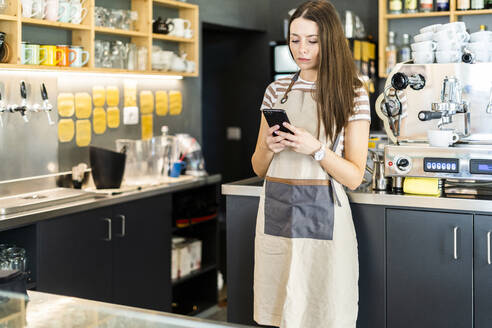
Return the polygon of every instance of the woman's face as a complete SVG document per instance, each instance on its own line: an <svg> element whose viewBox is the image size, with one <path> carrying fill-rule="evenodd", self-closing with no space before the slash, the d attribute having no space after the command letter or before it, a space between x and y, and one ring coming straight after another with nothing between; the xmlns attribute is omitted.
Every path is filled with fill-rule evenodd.
<svg viewBox="0 0 492 328"><path fill-rule="evenodd" d="M293 20L290 27L290 43L289 45L295 61L301 70L317 70L319 57L319 44L318 25L313 21L300 17Z"/></svg>

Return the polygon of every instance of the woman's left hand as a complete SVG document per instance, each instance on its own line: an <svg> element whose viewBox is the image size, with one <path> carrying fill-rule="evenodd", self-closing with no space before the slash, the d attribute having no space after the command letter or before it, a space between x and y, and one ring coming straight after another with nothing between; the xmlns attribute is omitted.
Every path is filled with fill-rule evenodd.
<svg viewBox="0 0 492 328"><path fill-rule="evenodd" d="M296 127L284 121L283 125L294 134L287 133L277 130L275 133L284 138L280 143L291 148L293 151L304 154L308 155L312 155L322 147L322 143L318 140L306 130L302 128Z"/></svg>

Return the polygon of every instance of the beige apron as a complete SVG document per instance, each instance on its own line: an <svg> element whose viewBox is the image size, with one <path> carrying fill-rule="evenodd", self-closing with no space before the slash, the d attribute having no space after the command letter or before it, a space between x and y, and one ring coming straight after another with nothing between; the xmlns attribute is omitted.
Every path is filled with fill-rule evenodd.
<svg viewBox="0 0 492 328"><path fill-rule="evenodd" d="M287 328L355 328L358 308L358 268L357 243L349 203L343 187L329 176L311 156L301 154L287 149L275 155L269 167L260 198L257 221L255 245L254 296L254 318L259 324ZM280 100L284 94L280 94L274 108L284 108L292 124L305 129L315 136L317 135L317 108L310 91L294 90L288 92L288 99L283 105ZM323 126L320 135L321 141L330 145L324 136ZM331 147L334 152L341 146L336 143Z"/></svg>

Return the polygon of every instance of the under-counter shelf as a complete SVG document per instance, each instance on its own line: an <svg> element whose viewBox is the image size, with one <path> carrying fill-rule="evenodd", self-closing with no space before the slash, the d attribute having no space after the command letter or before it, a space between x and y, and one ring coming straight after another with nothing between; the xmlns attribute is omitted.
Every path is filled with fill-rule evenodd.
<svg viewBox="0 0 492 328"><path fill-rule="evenodd" d="M212 264L214 265L207 265L199 269L188 274L183 277L176 279L172 280L172 285L175 286L190 280L194 278L202 275L210 271L217 269L217 264Z"/></svg>

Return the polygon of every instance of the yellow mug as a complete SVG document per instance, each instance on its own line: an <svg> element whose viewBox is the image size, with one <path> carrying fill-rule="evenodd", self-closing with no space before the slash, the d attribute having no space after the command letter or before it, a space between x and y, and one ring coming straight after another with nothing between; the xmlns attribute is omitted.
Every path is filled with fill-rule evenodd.
<svg viewBox="0 0 492 328"><path fill-rule="evenodd" d="M64 59L64 51L61 49L57 48L57 46L53 45L42 45L40 48L45 50L46 55L44 60L40 62L40 65L53 66L55 66Z"/></svg>

